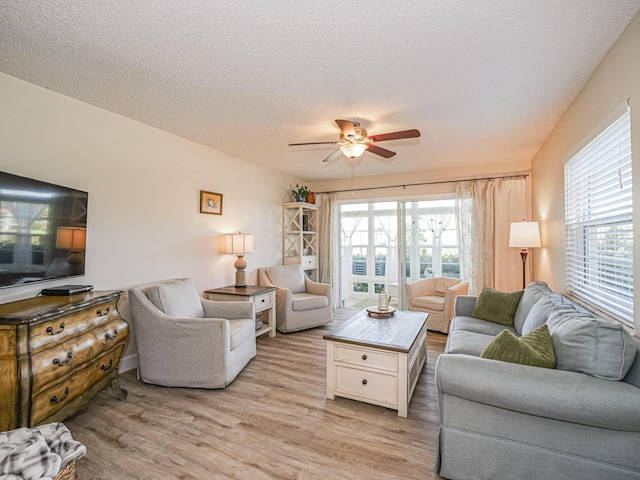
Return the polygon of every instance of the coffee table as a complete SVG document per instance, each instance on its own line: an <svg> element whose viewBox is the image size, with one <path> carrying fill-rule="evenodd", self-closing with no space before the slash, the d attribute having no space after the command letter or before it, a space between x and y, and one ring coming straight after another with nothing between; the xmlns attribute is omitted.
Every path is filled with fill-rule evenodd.
<svg viewBox="0 0 640 480"><path fill-rule="evenodd" d="M398 415L406 418L409 404L427 356L427 313L397 311L392 315L380 318L369 316L366 309L322 337L327 341L327 399L333 399L338 396L398 410Z"/></svg>

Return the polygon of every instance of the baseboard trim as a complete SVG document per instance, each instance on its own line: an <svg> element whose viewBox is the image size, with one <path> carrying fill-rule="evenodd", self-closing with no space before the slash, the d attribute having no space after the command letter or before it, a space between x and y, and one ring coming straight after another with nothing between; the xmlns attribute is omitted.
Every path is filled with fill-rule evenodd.
<svg viewBox="0 0 640 480"><path fill-rule="evenodd" d="M137 353L122 358L118 371L119 373L123 373L137 368L138 366Z"/></svg>

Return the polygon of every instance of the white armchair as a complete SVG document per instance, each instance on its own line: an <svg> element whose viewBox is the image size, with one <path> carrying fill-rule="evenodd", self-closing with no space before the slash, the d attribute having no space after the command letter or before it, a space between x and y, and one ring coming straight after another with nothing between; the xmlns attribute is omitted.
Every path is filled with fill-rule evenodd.
<svg viewBox="0 0 640 480"><path fill-rule="evenodd" d="M429 313L427 324L429 330L438 331L444 333L448 333L451 320L453 317L453 308L456 295L467 295L469 284L459 279L443 277L422 279L411 283L404 284L408 310L413 311L417 311Z"/></svg>
<svg viewBox="0 0 640 480"><path fill-rule="evenodd" d="M204 300L197 292L191 279L175 279L131 288L128 293L138 360L138 377L147 383L172 387L213 388L223 388L234 380L246 365L256 354L255 327L255 305L251 302L229 302Z"/></svg>
<svg viewBox="0 0 640 480"><path fill-rule="evenodd" d="M332 323L331 285L312 281L305 274L300 264L294 265L259 268L259 281L261 286L273 286L278 287L276 294L276 307L277 329L281 332L285 333L297 331Z"/></svg>

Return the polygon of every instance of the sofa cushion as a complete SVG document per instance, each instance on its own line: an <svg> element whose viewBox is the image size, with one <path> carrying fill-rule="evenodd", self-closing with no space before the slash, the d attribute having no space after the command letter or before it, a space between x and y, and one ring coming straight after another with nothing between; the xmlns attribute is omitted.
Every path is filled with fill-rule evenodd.
<svg viewBox="0 0 640 480"><path fill-rule="evenodd" d="M518 333L522 335L522 328L531 308L542 298L546 295L552 294L553 292L547 285L545 282L535 281L527 285L524 290L514 317L514 325Z"/></svg>
<svg viewBox="0 0 640 480"><path fill-rule="evenodd" d="M292 293L300 293L306 291L305 275L300 265L291 265L287 266L266 267L266 272L273 285L291 290Z"/></svg>
<svg viewBox="0 0 640 480"><path fill-rule="evenodd" d="M460 283L460 279L444 277L438 277L436 281L435 288L435 292L444 295L448 289Z"/></svg>
<svg viewBox="0 0 640 480"><path fill-rule="evenodd" d="M455 316L452 320L450 327L450 331L457 330L461 330L495 336L504 330L508 330L515 334L516 334L515 328L468 316Z"/></svg>
<svg viewBox="0 0 640 480"><path fill-rule="evenodd" d="M521 335L526 335L547 321L551 314L557 311L562 311L569 312L576 311L571 304L562 302L564 297L558 294L546 294L536 302L531 308L520 330Z"/></svg>
<svg viewBox="0 0 640 480"><path fill-rule="evenodd" d="M328 306L328 298L323 295L317 295L306 293L297 293L292 295L292 311L303 311L321 308Z"/></svg>
<svg viewBox="0 0 640 480"><path fill-rule="evenodd" d="M619 380L625 377L634 360L637 348L631 336L621 324L616 324L586 313L558 311L553 313L547 322L552 338L556 355L556 368L584 373L599 378L611 380Z"/></svg>
<svg viewBox="0 0 640 480"><path fill-rule="evenodd" d="M436 311L444 311L444 297L440 296L430 296L423 296L413 297L411 301L411 306L414 307L425 308Z"/></svg>
<svg viewBox="0 0 640 480"><path fill-rule="evenodd" d="M168 316L183 318L203 318L204 312L201 299L196 290L192 279L188 278L176 280L172 282L163 283L149 289L148 295L152 303Z"/></svg>
<svg viewBox="0 0 640 480"><path fill-rule="evenodd" d="M501 292L485 286L477 299L472 315L474 317L508 326L514 326L514 316L524 291L506 292Z"/></svg>
<svg viewBox="0 0 640 480"><path fill-rule="evenodd" d="M495 338L493 335L489 335L461 330L456 330L449 333L445 350L445 353L470 355L479 357L484 348Z"/></svg>
<svg viewBox="0 0 640 480"><path fill-rule="evenodd" d="M482 351L481 357L496 360L545 368L554 368L555 364L555 357L553 344L547 324L542 324L531 332L521 337L517 337L509 331L505 330L496 336Z"/></svg>

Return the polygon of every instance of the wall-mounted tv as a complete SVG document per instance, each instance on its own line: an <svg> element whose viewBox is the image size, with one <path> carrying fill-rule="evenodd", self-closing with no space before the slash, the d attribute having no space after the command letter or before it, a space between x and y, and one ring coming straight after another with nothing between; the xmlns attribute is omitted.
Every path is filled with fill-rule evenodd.
<svg viewBox="0 0 640 480"><path fill-rule="evenodd" d="M85 273L86 230L88 198L87 192L15 175L0 171L0 288L5 287L23 285L28 283L81 275Z"/></svg>

